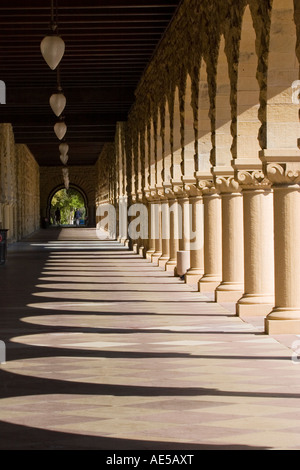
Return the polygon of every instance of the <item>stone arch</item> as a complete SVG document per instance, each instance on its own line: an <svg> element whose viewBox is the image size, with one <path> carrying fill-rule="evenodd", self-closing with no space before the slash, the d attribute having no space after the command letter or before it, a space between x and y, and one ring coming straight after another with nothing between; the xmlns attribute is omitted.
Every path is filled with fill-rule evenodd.
<svg viewBox="0 0 300 470"><path fill-rule="evenodd" d="M53 188L48 196L47 203L46 216L49 221L50 221L51 217L50 210L51 212L51 202L54 195L60 190L65 189L65 188L64 184L59 184L59 185ZM89 219L89 204L88 199L86 194L82 189L82 188L73 183L71 183L69 187L70 189L74 189L75 190L83 197L85 205L86 214Z"/></svg>
<svg viewBox="0 0 300 470"><path fill-rule="evenodd" d="M150 178L150 187L151 189L155 188L156 182L156 170L157 162L156 164L157 156L157 135L156 137L157 129L157 119L156 110L151 112L153 113L152 114L150 118L149 127L149 160L150 168L149 166Z"/></svg>
<svg viewBox="0 0 300 470"><path fill-rule="evenodd" d="M217 67L216 84L215 109L215 150L214 148L215 156L215 167L221 167L223 171L225 168L231 170L231 161L232 157L231 150L232 143L231 124L231 103L230 99L231 91L231 85L228 70L228 60L225 51L225 39L223 34L220 41Z"/></svg>
<svg viewBox="0 0 300 470"><path fill-rule="evenodd" d="M139 124L139 156L141 172L139 180L140 184L141 198L144 193L147 182L146 175L146 151L145 147L146 143L145 144L146 134L146 129L145 125L141 124Z"/></svg>
<svg viewBox="0 0 300 470"><path fill-rule="evenodd" d="M181 183L181 179L182 173L181 169L182 155L182 150L181 143L182 145L181 130L181 124L180 101L180 91L178 86L176 86L174 92L173 112L172 127L172 179L174 183Z"/></svg>
<svg viewBox="0 0 300 470"><path fill-rule="evenodd" d="M69 167L70 181L70 187L80 188L81 192L85 193L87 204L87 209L89 220L89 226L95 226L96 220L96 172L94 167L84 166L79 167L73 166L75 167ZM62 167L40 167L40 188L41 214L42 218L47 217L47 210L49 202L49 196L55 188L63 188Z"/></svg>
<svg viewBox="0 0 300 470"><path fill-rule="evenodd" d="M210 101L206 60L202 59L200 68L199 85L198 110L198 137L197 148L196 171L206 174L210 172L210 156L212 148L211 122L210 117Z"/></svg>
<svg viewBox="0 0 300 470"><path fill-rule="evenodd" d="M248 5L244 11L241 34L239 54L237 85L237 113L236 144L233 152L237 162L242 159L241 164L245 163L245 159L254 161L252 162L257 164L260 147L258 138L261 124L259 119L260 95L260 89L257 77L258 59L256 51L256 34L253 23L250 7Z"/></svg>
<svg viewBox="0 0 300 470"><path fill-rule="evenodd" d="M151 185L151 169L150 162L151 136L151 129L150 120L147 120L145 123L144 143L145 163L145 187L148 191Z"/></svg>
<svg viewBox="0 0 300 470"><path fill-rule="evenodd" d="M162 187L163 179L163 168L164 146L164 110L162 110L160 106L157 112L157 131L156 154L156 182L158 187L160 188Z"/></svg>
<svg viewBox="0 0 300 470"><path fill-rule="evenodd" d="M297 40L296 27L294 19L294 0L273 0L271 14L271 22L269 48L268 63L267 92L267 142L266 148L271 149L296 148L299 134L299 103L293 101L294 86L299 80L299 63L296 52Z"/></svg>
<svg viewBox="0 0 300 470"><path fill-rule="evenodd" d="M182 161L183 165L182 172L185 177L194 178L194 172L195 138L194 115L193 107L192 86L192 79L190 74L188 72L186 79L185 85L184 104L184 120L183 131L182 154Z"/></svg>
<svg viewBox="0 0 300 470"><path fill-rule="evenodd" d="M171 124L170 105L169 101L166 97L164 105L165 112L164 110L164 163L163 168L164 174L164 178L163 178L165 183L170 183L171 177L172 154L171 145Z"/></svg>

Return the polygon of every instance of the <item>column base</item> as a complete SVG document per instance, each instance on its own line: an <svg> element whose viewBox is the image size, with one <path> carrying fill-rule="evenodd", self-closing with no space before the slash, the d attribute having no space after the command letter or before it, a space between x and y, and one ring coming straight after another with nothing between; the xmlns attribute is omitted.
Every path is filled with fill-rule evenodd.
<svg viewBox="0 0 300 470"><path fill-rule="evenodd" d="M251 304L253 305L247 304L241 304L237 303L236 308L236 314L241 318L243 318L253 316L257 316L266 317L273 307L274 304Z"/></svg>
<svg viewBox="0 0 300 470"><path fill-rule="evenodd" d="M265 319L265 333L269 335L292 334L300 335L300 319L298 320L274 320L266 318Z"/></svg>
<svg viewBox="0 0 300 470"><path fill-rule="evenodd" d="M144 252L145 250L143 246L139 247L139 248L138 252L140 256L145 257L145 253Z"/></svg>
<svg viewBox="0 0 300 470"><path fill-rule="evenodd" d="M219 285L215 291L215 302L219 303L228 302L237 302L243 296L244 290L243 286L239 283L234 283L224 282Z"/></svg>
<svg viewBox="0 0 300 470"><path fill-rule="evenodd" d="M153 255L152 253L151 262L152 263L156 265L158 265L158 261L159 259L162 255L162 253L160 252L155 252Z"/></svg>
<svg viewBox="0 0 300 470"><path fill-rule="evenodd" d="M269 314L265 319L265 330L266 334L272 335L283 334L300 334L300 312L299 308L285 308L275 307Z"/></svg>
<svg viewBox="0 0 300 470"><path fill-rule="evenodd" d="M190 285L194 284L198 284L199 280L203 277L203 270L200 270L196 268L191 268L185 275L185 280L186 284Z"/></svg>
<svg viewBox="0 0 300 470"><path fill-rule="evenodd" d="M150 262L151 260L152 256L155 252L155 250L148 250L146 253L146 260L147 258Z"/></svg>
<svg viewBox="0 0 300 470"><path fill-rule="evenodd" d="M236 312L239 317L256 316L264 316L268 315L274 306L274 299L272 295L245 294L237 303L236 308Z"/></svg>
<svg viewBox="0 0 300 470"><path fill-rule="evenodd" d="M165 270L168 272L174 272L176 268L176 261L174 260L171 260L167 261L167 262L165 266Z"/></svg>
<svg viewBox="0 0 300 470"><path fill-rule="evenodd" d="M198 287L198 291L203 293L208 292L214 292L219 285L220 285L221 279L214 275L205 275L199 280Z"/></svg>
<svg viewBox="0 0 300 470"><path fill-rule="evenodd" d="M138 254L138 246L136 242L134 245L133 243L132 251L136 254Z"/></svg>
<svg viewBox="0 0 300 470"><path fill-rule="evenodd" d="M166 256L166 257L161 256L158 261L158 266L164 268L165 268L166 265L169 260L169 257Z"/></svg>

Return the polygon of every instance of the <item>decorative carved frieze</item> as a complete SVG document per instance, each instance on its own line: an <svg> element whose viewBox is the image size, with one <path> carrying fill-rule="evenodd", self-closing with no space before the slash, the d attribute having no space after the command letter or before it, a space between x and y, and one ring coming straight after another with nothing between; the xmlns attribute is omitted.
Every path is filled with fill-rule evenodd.
<svg viewBox="0 0 300 470"><path fill-rule="evenodd" d="M248 189L268 189L271 187L271 183L268 178L267 179L265 175L261 169L256 169L254 170L236 170L235 177L238 183L243 190Z"/></svg>
<svg viewBox="0 0 300 470"><path fill-rule="evenodd" d="M298 162L294 163L290 162L284 163L269 163L264 165L264 171L271 183L277 185L277 184L282 185L282 184L287 185L291 185L300 184L300 163Z"/></svg>
<svg viewBox="0 0 300 470"><path fill-rule="evenodd" d="M228 175L224 176L215 176L214 180L215 186L218 191L220 194L225 193L239 193L241 192L241 188L239 184L232 175Z"/></svg>
<svg viewBox="0 0 300 470"><path fill-rule="evenodd" d="M215 186L213 179L204 179L202 180L198 180L197 184L200 191L201 191L202 195L207 195L219 193L216 187Z"/></svg>

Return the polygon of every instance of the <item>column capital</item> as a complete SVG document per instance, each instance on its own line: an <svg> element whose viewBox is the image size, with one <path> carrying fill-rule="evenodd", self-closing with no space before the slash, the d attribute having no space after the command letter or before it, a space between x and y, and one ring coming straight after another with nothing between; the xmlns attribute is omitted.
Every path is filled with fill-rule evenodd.
<svg viewBox="0 0 300 470"><path fill-rule="evenodd" d="M162 201L167 200L168 198L167 193L166 195L165 188L162 186L160 186L156 185L156 190L157 198Z"/></svg>
<svg viewBox="0 0 300 470"><path fill-rule="evenodd" d="M236 178L232 175L226 175L220 176L222 175L217 175L214 177L214 181L216 189L218 190L220 194L229 193L239 193L241 192L241 188L239 184L235 179Z"/></svg>
<svg viewBox="0 0 300 470"><path fill-rule="evenodd" d="M168 200L176 199L176 195L174 193L172 186L172 184L168 182L163 182L163 189L166 196Z"/></svg>
<svg viewBox="0 0 300 470"><path fill-rule="evenodd" d="M218 191L215 186L213 179L204 179L202 180L198 180L198 181L197 185L203 196L208 195L217 194L218 192Z"/></svg>
<svg viewBox="0 0 300 470"><path fill-rule="evenodd" d="M269 179L265 175L262 169L250 169L248 170L245 169L241 170L235 170L235 179L240 186L242 190L266 190L271 188L271 183Z"/></svg>
<svg viewBox="0 0 300 470"><path fill-rule="evenodd" d="M172 187L172 189L174 193L175 197L180 197L178 198L187 197L187 194L185 190L183 185L179 184L173 184Z"/></svg>
<svg viewBox="0 0 300 470"><path fill-rule="evenodd" d="M142 191L138 191L137 196L137 200L140 202L144 202L145 198L144 192Z"/></svg>
<svg viewBox="0 0 300 470"><path fill-rule="evenodd" d="M153 191L153 188L149 188L144 190L144 194L145 198L148 202L152 202L156 201L157 197L156 198L156 193L157 192Z"/></svg>
<svg viewBox="0 0 300 470"><path fill-rule="evenodd" d="M269 163L264 165L264 172L273 185L300 185L300 163L291 163L287 162L285 163Z"/></svg>
<svg viewBox="0 0 300 470"><path fill-rule="evenodd" d="M300 184L300 149L297 148L287 149L265 149L260 151L259 155L263 165L263 170L266 177L270 180L273 185L296 185Z"/></svg>
<svg viewBox="0 0 300 470"><path fill-rule="evenodd" d="M184 186L184 191L188 197L202 196L202 192L198 185L194 183L185 183Z"/></svg>

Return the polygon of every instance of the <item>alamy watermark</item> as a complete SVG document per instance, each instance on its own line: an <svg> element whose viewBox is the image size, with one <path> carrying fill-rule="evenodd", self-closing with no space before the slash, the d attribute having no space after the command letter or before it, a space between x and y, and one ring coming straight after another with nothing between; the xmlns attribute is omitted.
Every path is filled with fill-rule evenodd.
<svg viewBox="0 0 300 470"><path fill-rule="evenodd" d="M97 221L97 234L100 239L103 235L103 231L107 233L110 238L114 239L118 236L135 241L139 239L144 240L150 238L154 240L160 239L165 240L175 239L180 240L184 239L189 245L189 250L198 250L203 248L204 243L203 220L204 216L202 203L195 206L191 203L184 205L184 209L180 204L174 204L170 206L167 204L150 204L150 213L146 204L139 203L128 206L126 199L121 198L117 210L114 205L108 203L98 206L96 213ZM170 221L173 220L172 227Z"/></svg>

